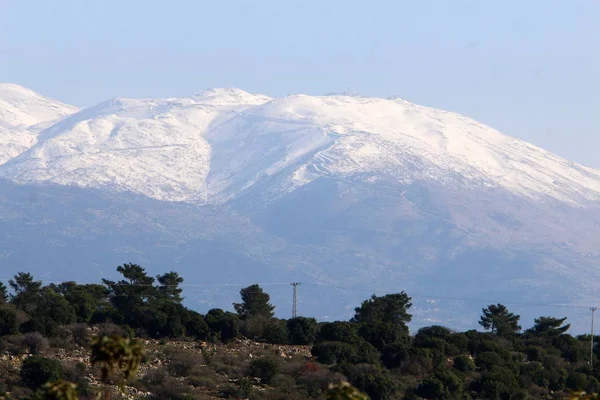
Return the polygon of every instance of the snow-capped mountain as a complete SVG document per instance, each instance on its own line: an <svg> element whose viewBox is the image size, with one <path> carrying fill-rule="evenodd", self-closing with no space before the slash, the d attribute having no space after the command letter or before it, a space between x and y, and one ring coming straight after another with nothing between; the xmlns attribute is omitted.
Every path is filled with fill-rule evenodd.
<svg viewBox="0 0 600 400"><path fill-rule="evenodd" d="M4 248L0 240L0 269L31 265L32 253L53 261L52 276L95 273L98 264L133 261L160 271L165 262L186 273L186 281L228 281L232 277L252 279L304 280L338 286L361 286L373 291L405 290L409 292L472 298L494 296L499 300L587 304L600 287L600 271L596 268L600 217L600 171L573 163L456 113L416 105L404 100L337 95L272 98L235 89L212 89L183 98L141 99L116 98L82 110L46 99L22 88L4 85L0 91L0 181L0 224L7 233ZM366 296L365 292L349 292L330 302L330 293L320 292L310 298L316 316L328 315ZM448 305L421 308L422 318L461 318L464 308Z"/></svg>
<svg viewBox="0 0 600 400"><path fill-rule="evenodd" d="M19 182L47 182L88 187L110 187L130 191L161 200L200 203L220 203L236 197L262 180L273 179L270 195L277 197L322 177L373 182L387 180L403 184L423 180L451 186L459 182L483 188L501 188L520 196L539 200L550 198L579 205L600 199L600 172L570 162L529 144L506 136L469 118L453 113L415 105L406 101L342 96L293 96L277 99L247 93L238 89L213 89L187 98L148 100L114 99L80 111L40 132L37 144L0 168L0 176ZM49 103L52 112L43 113L37 96L33 105L23 99L24 110L36 110L36 116L64 114L70 108Z"/></svg>
<svg viewBox="0 0 600 400"><path fill-rule="evenodd" d="M37 133L57 120L63 117L74 113L79 109L45 97L30 90L17 85L0 83L0 165L31 147L37 142Z"/></svg>

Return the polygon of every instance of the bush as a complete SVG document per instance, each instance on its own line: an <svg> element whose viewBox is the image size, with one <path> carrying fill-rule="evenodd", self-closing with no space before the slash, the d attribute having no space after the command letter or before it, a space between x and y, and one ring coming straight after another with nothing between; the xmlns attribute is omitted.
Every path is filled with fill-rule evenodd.
<svg viewBox="0 0 600 400"><path fill-rule="evenodd" d="M47 382L51 382L60 379L62 371L61 365L58 360L39 356L30 356L24 360L21 370L20 375L22 381L25 386L33 390L36 390Z"/></svg>
<svg viewBox="0 0 600 400"><path fill-rule="evenodd" d="M37 332L31 332L33 333L28 333L24 335L23 342L27 347L29 349L30 353L35 355L40 354L44 352L49 348L49 344L48 340L44 336Z"/></svg>
<svg viewBox="0 0 600 400"><path fill-rule="evenodd" d="M298 317L287 320L287 324L289 343L296 345L306 345L311 344L314 342L317 332L317 323L315 319L311 318Z"/></svg>
<svg viewBox="0 0 600 400"><path fill-rule="evenodd" d="M298 375L296 379L296 383L304 388L310 397L317 397L322 396L328 388L330 384L338 384L346 380L342 374L330 371L326 369L321 369L318 364L307 363L298 370Z"/></svg>
<svg viewBox="0 0 600 400"><path fill-rule="evenodd" d="M539 361L541 362L546 357L547 353L545 349L539 346L528 346L525 350L525 352L527 356L528 361Z"/></svg>
<svg viewBox="0 0 600 400"><path fill-rule="evenodd" d="M396 386L384 369L368 364L358 364L356 365L346 365L338 369L348 378L348 379L352 385L369 396L370 399L375 400L384 400L393 398L396 390Z"/></svg>
<svg viewBox="0 0 600 400"><path fill-rule="evenodd" d="M186 334L193 337L197 340L206 340L209 336L210 331L204 317L200 314L194 311L189 311L189 318L185 325Z"/></svg>
<svg viewBox="0 0 600 400"><path fill-rule="evenodd" d="M431 372L436 364L431 349L426 349L412 348L407 351L406 359L402 362L401 366L404 373L416 376L423 376Z"/></svg>
<svg viewBox="0 0 600 400"><path fill-rule="evenodd" d="M475 366L472 360L468 357L464 355L460 355L460 356L455 357L453 361L453 368L461 372L470 372L474 370Z"/></svg>
<svg viewBox="0 0 600 400"><path fill-rule="evenodd" d="M239 320L238 316L232 313L224 311L220 309L212 309L205 315L205 320L210 330L214 337L224 343L227 343L238 337L240 332L239 327Z"/></svg>
<svg viewBox="0 0 600 400"><path fill-rule="evenodd" d="M358 324L350 322L345 322L338 321L334 322L321 324L317 341L320 342L324 341L331 342L342 342L351 344L360 342L362 340L358 334Z"/></svg>
<svg viewBox="0 0 600 400"><path fill-rule="evenodd" d="M495 366L500 366L505 364L505 359L498 354L494 352L485 352L478 354L475 360L477 367L485 371L489 371Z"/></svg>
<svg viewBox="0 0 600 400"><path fill-rule="evenodd" d="M199 356L187 350L183 349L174 348L170 348L165 351L168 360L166 365L167 371L176 376L182 377L186 377L190 375L190 371L198 364L198 360Z"/></svg>
<svg viewBox="0 0 600 400"><path fill-rule="evenodd" d="M89 327L85 324L81 323L73 324L67 327L71 333L73 342L80 346L85 347L89 344L90 340L90 335L91 331Z"/></svg>
<svg viewBox="0 0 600 400"><path fill-rule="evenodd" d="M286 322L279 320L273 319L266 323L263 329L262 337L267 343L278 344L283 344L287 343L288 332Z"/></svg>
<svg viewBox="0 0 600 400"><path fill-rule="evenodd" d="M377 323L364 324L360 327L359 332L360 336L366 341L375 347L379 350L383 350L386 346L399 343L408 343L409 341L408 331L406 327L401 325L384 322Z"/></svg>
<svg viewBox="0 0 600 400"><path fill-rule="evenodd" d="M520 388L515 374L510 370L504 367L498 366L494 366L489 372L484 372L479 380L475 385L481 397L488 399L514 399L523 398L523 392Z"/></svg>
<svg viewBox="0 0 600 400"><path fill-rule="evenodd" d="M339 342L321 342L313 346L311 350L312 355L316 357L318 361L325 364L344 363L354 363L357 358L357 350L356 346L347 343Z"/></svg>
<svg viewBox="0 0 600 400"><path fill-rule="evenodd" d="M4 308L0 308L0 336L13 335L18 333L19 327L17 319L17 315L15 311Z"/></svg>
<svg viewBox="0 0 600 400"><path fill-rule="evenodd" d="M261 358L251 361L249 368L249 375L260 379L261 383L266 384L271 384L279 372L279 364L275 360L268 358Z"/></svg>
<svg viewBox="0 0 600 400"><path fill-rule="evenodd" d="M406 344L402 343L396 343L398 344L389 345L385 347L382 351L381 356L381 361L383 362L384 366L390 369L396 368L401 366L402 362L405 361L409 353L409 348Z"/></svg>
<svg viewBox="0 0 600 400"><path fill-rule="evenodd" d="M521 365L519 374L520 378L525 384L529 382L546 389L549 385L549 381L546 377L546 372L543 366L538 362L529 362L529 363Z"/></svg>

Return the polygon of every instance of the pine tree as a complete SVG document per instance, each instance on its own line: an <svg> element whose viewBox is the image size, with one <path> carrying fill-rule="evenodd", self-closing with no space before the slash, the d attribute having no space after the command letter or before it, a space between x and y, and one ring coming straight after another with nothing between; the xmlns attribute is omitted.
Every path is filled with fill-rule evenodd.
<svg viewBox="0 0 600 400"><path fill-rule="evenodd" d="M183 290L178 286L185 280L177 274L177 273L172 271L161 275L157 275L157 281L161 284L158 288L160 298L172 301L172 302L181 303L184 299L180 296Z"/></svg>
<svg viewBox="0 0 600 400"><path fill-rule="evenodd" d="M0 304L3 304L8 302L9 298L7 290L7 287L3 284L5 283L0 282Z"/></svg>
<svg viewBox="0 0 600 400"><path fill-rule="evenodd" d="M522 327L518 324L520 316L509 312L505 306L501 304L490 305L486 308L482 309L483 314L480 319L479 324L485 329L502 336L510 335L518 332Z"/></svg>
<svg viewBox="0 0 600 400"><path fill-rule="evenodd" d="M563 326L560 326L566 321L567 317L561 318L545 317L542 317L534 319L534 326L526 331L526 333L535 336L542 336L552 338L560 335L564 333L570 328L570 323Z"/></svg>
<svg viewBox="0 0 600 400"><path fill-rule="evenodd" d="M242 319L246 319L252 317L256 317L273 318L275 307L270 304L270 296L266 293L263 290L258 284L255 284L240 290L240 294L242 299L242 303L233 303L235 310Z"/></svg>

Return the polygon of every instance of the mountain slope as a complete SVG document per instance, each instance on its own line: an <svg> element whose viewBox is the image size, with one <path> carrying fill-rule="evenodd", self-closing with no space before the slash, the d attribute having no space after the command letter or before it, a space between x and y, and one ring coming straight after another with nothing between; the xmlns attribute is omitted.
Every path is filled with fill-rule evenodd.
<svg viewBox="0 0 600 400"><path fill-rule="evenodd" d="M37 140L37 132L50 125L57 120L77 111L77 108L42 96L30 90L17 85L0 83L0 165L26 150L35 144Z"/></svg>
<svg viewBox="0 0 600 400"><path fill-rule="evenodd" d="M216 89L189 98L149 100L115 99L84 110L40 132L38 144L0 168L0 176L20 182L50 182L91 187L112 187L141 194L158 199L206 203L219 203L235 197L262 180L274 180L271 186L274 198L322 177L371 182L389 180L398 183L433 180L445 186L463 182L483 190L501 188L521 196L540 201L547 198L580 205L600 199L600 172L567 161L529 144L506 136L471 119L453 113L414 105L405 101L341 96L294 96L278 99L252 95L236 89Z"/></svg>
<svg viewBox="0 0 600 400"><path fill-rule="evenodd" d="M371 292L406 291L423 295L416 310L422 323L472 321L485 304L437 303L426 296L546 303L590 304L600 287L598 240L600 236L600 172L568 161L458 114L415 105L400 99L297 95L274 99L229 88L208 90L183 99L113 99L68 115L44 128L34 138L38 142L0 166L0 174L11 194L0 198L0 217L6 245L0 248L0 266L7 275L29 265L33 253L53 262L48 274L58 279L75 271L83 278L115 263L133 261L146 265L151 272L164 270L164 263L186 273L186 281L195 284L208 280L225 284L244 279L268 282L304 281L303 290L313 290L304 304L309 315L346 319L353 306ZM213 304L229 309L236 290L219 288L227 296ZM48 199L31 205L27 193ZM280 304L287 304L289 292L274 296Z"/></svg>

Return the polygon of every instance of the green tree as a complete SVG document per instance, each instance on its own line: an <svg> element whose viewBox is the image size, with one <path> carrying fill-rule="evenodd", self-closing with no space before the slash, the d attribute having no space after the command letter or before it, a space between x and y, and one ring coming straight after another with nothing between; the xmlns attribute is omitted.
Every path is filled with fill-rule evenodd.
<svg viewBox="0 0 600 400"><path fill-rule="evenodd" d="M369 324L382 322L406 326L404 325L411 321L412 316L408 313L408 309L413 305L410 302L411 298L404 292L396 294L390 294L379 297L374 295L369 299L364 301L361 305L355 309L355 315L352 320L354 322Z"/></svg>
<svg viewBox="0 0 600 400"><path fill-rule="evenodd" d="M365 393L373 400L385 400L394 398L396 386L387 371L377 366L368 364L359 364L355 365L343 365L338 368L348 379L353 386Z"/></svg>
<svg viewBox="0 0 600 400"><path fill-rule="evenodd" d="M317 321L313 318L298 317L287 320L287 326L290 344L301 345L306 345L311 344L314 342L317 332Z"/></svg>
<svg viewBox="0 0 600 400"><path fill-rule="evenodd" d="M3 304L7 303L9 300L8 291L7 293L7 288L3 282L0 282L0 305Z"/></svg>
<svg viewBox="0 0 600 400"><path fill-rule="evenodd" d="M239 328L239 319L237 315L229 312L226 312L220 309L210 309L204 318L210 330L216 337L218 339L224 343L226 343L238 337L240 333Z"/></svg>
<svg viewBox="0 0 600 400"><path fill-rule="evenodd" d="M270 319L265 325L263 329L262 339L268 343L277 344L286 344L288 340L288 331L286 321L277 319Z"/></svg>
<svg viewBox="0 0 600 400"><path fill-rule="evenodd" d="M353 344L358 343L363 340L358 334L359 324L345 321L337 321L333 322L328 322L320 324L320 327L317 341L335 341Z"/></svg>
<svg viewBox="0 0 600 400"><path fill-rule="evenodd" d="M191 336L198 340L206 340L209 336L209 328L207 324L204 316L195 311L190 310L188 318L185 323L186 333L189 336Z"/></svg>
<svg viewBox="0 0 600 400"><path fill-rule="evenodd" d="M37 306L39 298L39 293L42 285L42 281L35 281L33 277L30 273L19 272L13 279L9 280L9 284L14 293L11 297L11 302L19 309L29 313L34 312Z"/></svg>
<svg viewBox="0 0 600 400"><path fill-rule="evenodd" d="M110 300L113 305L118 311L123 322L134 328L143 328L145 320L152 319L152 311L147 306L151 301L156 299L157 289L153 284L155 279L147 275L144 268L136 264L129 263L118 267L117 271L122 274L124 279L116 282L103 279L103 283L108 287Z"/></svg>
<svg viewBox="0 0 600 400"><path fill-rule="evenodd" d="M254 377L259 378L261 383L266 384L271 384L280 371L279 365L276 360L269 358L261 358L251 361L249 367L249 374Z"/></svg>
<svg viewBox="0 0 600 400"><path fill-rule="evenodd" d="M435 373L431 376L424 379L418 386L416 391L419 396L428 399L438 399L443 400L458 399L462 399L463 388L462 381L453 373L449 371L441 370Z"/></svg>
<svg viewBox="0 0 600 400"><path fill-rule="evenodd" d="M501 304L490 305L486 308L482 309L483 314L480 319L479 323L484 329L489 330L501 336L506 336L517 333L521 328L518 323L520 318L520 316L509 312L505 306Z"/></svg>
<svg viewBox="0 0 600 400"><path fill-rule="evenodd" d="M90 284L80 285L75 282L69 281L56 285L53 284L49 285L55 292L63 295L75 311L77 322L86 323L90 322L94 313L105 309L108 305L108 296L110 291L104 286L97 284Z"/></svg>
<svg viewBox="0 0 600 400"><path fill-rule="evenodd" d="M461 372L467 373L472 371L476 368L473 362L468 356L464 355L458 355L460 356L456 356L453 360L453 368Z"/></svg>
<svg viewBox="0 0 600 400"><path fill-rule="evenodd" d="M28 387L34 390L36 390L46 383L58 380L60 378L62 371L61 365L59 361L55 359L38 356L30 356L24 360L21 368L20 375L22 382Z"/></svg>
<svg viewBox="0 0 600 400"><path fill-rule="evenodd" d="M184 299L180 296L183 290L178 286L185 280L177 273L172 271L167 273L157 276L157 280L159 283L158 292L160 297L167 300L177 303L181 303Z"/></svg>
<svg viewBox="0 0 600 400"><path fill-rule="evenodd" d="M525 399L526 397L519 385L516 375L510 370L504 367L498 366L494 366L491 371L485 372L481 375L480 379L475 383L475 386L478 390L479 395L486 399L496 399L500 400L507 399Z"/></svg>
<svg viewBox="0 0 600 400"><path fill-rule="evenodd" d="M17 320L17 315L14 311L7 308L0 308L0 336L11 335L18 333L19 327Z"/></svg>
<svg viewBox="0 0 600 400"><path fill-rule="evenodd" d="M561 335L566 332L570 328L570 324L563 325L567 318L542 317L534 319L534 326L524 332L527 334L532 336L548 338L554 338Z"/></svg>
<svg viewBox="0 0 600 400"><path fill-rule="evenodd" d="M66 325L76 321L76 317L74 309L64 297L54 291L49 287L44 287L39 292L36 311L32 313L29 321L24 326L25 331L36 331L48 336L53 335L57 328L62 325Z"/></svg>
<svg viewBox="0 0 600 400"><path fill-rule="evenodd" d="M254 284L239 291L242 299L242 303L233 303L234 307L240 318L245 319L253 317L272 318L274 314L275 307L270 304L270 296L266 293L263 290L258 284Z"/></svg>

